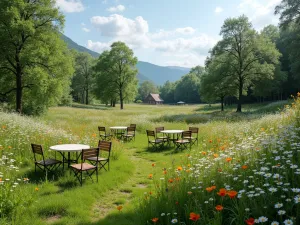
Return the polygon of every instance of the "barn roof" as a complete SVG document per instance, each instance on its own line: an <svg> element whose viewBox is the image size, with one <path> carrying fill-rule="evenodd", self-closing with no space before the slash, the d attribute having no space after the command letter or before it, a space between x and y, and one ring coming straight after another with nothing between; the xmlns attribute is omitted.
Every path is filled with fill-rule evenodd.
<svg viewBox="0 0 300 225"><path fill-rule="evenodd" d="M164 100L160 98L159 94L155 94L151 93L150 94L155 101L158 102L164 101Z"/></svg>

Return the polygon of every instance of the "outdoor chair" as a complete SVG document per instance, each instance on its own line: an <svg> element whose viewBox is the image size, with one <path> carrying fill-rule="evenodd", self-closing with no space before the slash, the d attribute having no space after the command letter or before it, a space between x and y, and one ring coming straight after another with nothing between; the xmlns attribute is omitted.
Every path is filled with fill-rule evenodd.
<svg viewBox="0 0 300 225"><path fill-rule="evenodd" d="M130 124L130 127L132 127L136 128L136 124Z"/></svg>
<svg viewBox="0 0 300 225"><path fill-rule="evenodd" d="M135 140L135 132L136 128L134 127L127 127L127 129L125 133L123 134L121 138L125 141L130 141Z"/></svg>
<svg viewBox="0 0 300 225"><path fill-rule="evenodd" d="M110 169L110 157L112 146L112 142L105 141L101 141L101 139L98 144L99 152L99 157L90 157L86 159L92 162L90 163L96 164L94 163L98 163L100 164L98 166L100 171L102 168L107 171L111 170ZM103 152L107 152L107 153L106 157L103 157ZM106 163L108 165L108 169L105 168Z"/></svg>
<svg viewBox="0 0 300 225"><path fill-rule="evenodd" d="M189 127L189 131L191 131L192 135L190 139L191 143L191 145L194 145L197 141L197 146L198 144L198 138L199 128L195 127Z"/></svg>
<svg viewBox="0 0 300 225"><path fill-rule="evenodd" d="M104 140L106 141L111 140L112 136L111 134L107 133L106 132L106 128L104 127L98 126L99 136L100 140Z"/></svg>
<svg viewBox="0 0 300 225"><path fill-rule="evenodd" d="M44 152L42 146L37 144L31 144L33 155L34 153L35 169L35 173L37 167L44 171L44 172L49 171L47 172L53 171L53 170L58 168L62 163L62 161L50 158L49 159L45 159L44 156Z"/></svg>
<svg viewBox="0 0 300 225"><path fill-rule="evenodd" d="M164 142L162 139L157 139L155 135L155 132L150 130L146 130L148 141L148 147L149 149L150 145L156 149L154 150L157 150L163 146Z"/></svg>
<svg viewBox="0 0 300 225"><path fill-rule="evenodd" d="M164 130L164 127L156 127L155 129L156 139L160 139L164 141L165 142L167 142L168 141L168 137L163 133L160 132Z"/></svg>
<svg viewBox="0 0 300 225"><path fill-rule="evenodd" d="M175 140L176 150L178 149L183 150L183 149L187 149L187 148L189 145L191 149L191 139L192 133L189 129L189 131L183 131L182 134L181 139L180 139L176 141Z"/></svg>
<svg viewBox="0 0 300 225"><path fill-rule="evenodd" d="M98 162L99 152L99 148L91 148L89 149L82 149L81 156L81 163L75 164L74 164L70 166L73 171L75 176L78 180L79 181L81 186L82 186L83 180L83 173L85 172L88 177L94 182L92 176L96 171L96 175L97 181L98 183ZM90 164L85 162L88 158L91 158L94 157L96 158L96 162L95 165Z"/></svg>

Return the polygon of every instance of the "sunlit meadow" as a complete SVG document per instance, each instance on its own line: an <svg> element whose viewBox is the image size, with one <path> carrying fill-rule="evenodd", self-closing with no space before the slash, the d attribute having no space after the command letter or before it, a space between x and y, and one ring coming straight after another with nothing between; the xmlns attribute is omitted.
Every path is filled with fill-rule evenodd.
<svg viewBox="0 0 300 225"><path fill-rule="evenodd" d="M92 109L59 107L50 109L47 114L39 118L22 117L12 114L0 113L0 190L0 224L97 224L101 225L118 224L198 224L213 225L230 224L235 225L248 224L299 224L300 178L299 158L300 144L299 133L300 99L292 103L284 102L246 106L243 114L234 113L232 107L220 113L218 105L167 106L127 105L124 111L104 107ZM49 150L49 146L62 143L82 143L96 146L98 139L97 126L129 125L131 122L137 124L137 136L135 142L125 143L113 139L113 159L110 172L100 171L99 183L93 183L87 180L81 188L70 171L61 169L52 174L35 173L30 143L43 144L46 156L60 157ZM153 129L158 126L163 126L167 129L186 129L190 126L199 127L199 144L190 150L176 151L172 148L167 148L159 152L147 148L146 129Z"/></svg>

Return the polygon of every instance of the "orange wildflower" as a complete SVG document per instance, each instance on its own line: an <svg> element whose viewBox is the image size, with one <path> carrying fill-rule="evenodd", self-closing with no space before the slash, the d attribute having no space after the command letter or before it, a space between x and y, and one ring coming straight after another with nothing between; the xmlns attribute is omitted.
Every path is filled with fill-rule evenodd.
<svg viewBox="0 0 300 225"><path fill-rule="evenodd" d="M212 140L209 140L209 143L212 143Z"/></svg>
<svg viewBox="0 0 300 225"><path fill-rule="evenodd" d="M180 181L180 178L178 177L174 178L177 180L175 181Z"/></svg>
<svg viewBox="0 0 300 225"><path fill-rule="evenodd" d="M9 146L7 147L10 149L13 147Z"/></svg>
<svg viewBox="0 0 300 225"><path fill-rule="evenodd" d="M249 167L247 165L243 165L241 168L244 170L245 170Z"/></svg>
<svg viewBox="0 0 300 225"><path fill-rule="evenodd" d="M6 125L2 125L2 129L6 129L8 127Z"/></svg>
<svg viewBox="0 0 300 225"><path fill-rule="evenodd" d="M203 151L202 154L202 155L206 155L208 153Z"/></svg>
<svg viewBox="0 0 300 225"><path fill-rule="evenodd" d="M165 170L164 169L163 174L167 174L167 171Z"/></svg>
<svg viewBox="0 0 300 225"><path fill-rule="evenodd" d="M117 206L117 210L121 211L123 207L124 206L121 205Z"/></svg>
<svg viewBox="0 0 300 225"><path fill-rule="evenodd" d="M222 205L218 205L214 208L218 211L222 211L223 210L223 206Z"/></svg>
<svg viewBox="0 0 300 225"><path fill-rule="evenodd" d="M219 167L218 172L222 172L222 169L220 168Z"/></svg>
<svg viewBox="0 0 300 225"><path fill-rule="evenodd" d="M38 191L40 189L37 187L36 186L35 191Z"/></svg>
<svg viewBox="0 0 300 225"><path fill-rule="evenodd" d="M155 165L155 163L152 163L152 167L156 166Z"/></svg>
<svg viewBox="0 0 300 225"><path fill-rule="evenodd" d="M216 158L220 155L217 154L213 154L213 157Z"/></svg>
<svg viewBox="0 0 300 225"><path fill-rule="evenodd" d="M148 177L149 179L153 178L153 174L149 174Z"/></svg>
<svg viewBox="0 0 300 225"><path fill-rule="evenodd" d="M245 221L247 225L251 225L255 224L255 219L254 218L250 218L246 220Z"/></svg>
<svg viewBox="0 0 300 225"><path fill-rule="evenodd" d="M171 178L167 181L170 183L173 183L174 180Z"/></svg>
<svg viewBox="0 0 300 225"><path fill-rule="evenodd" d="M235 197L238 193L236 191L232 190L230 191L228 191L227 194L231 199L235 198Z"/></svg>
<svg viewBox="0 0 300 225"><path fill-rule="evenodd" d="M216 189L216 186L214 185L210 187L214 190Z"/></svg>
<svg viewBox="0 0 300 225"><path fill-rule="evenodd" d="M92 136L93 137L95 138L97 136L96 133L93 133Z"/></svg>
<svg viewBox="0 0 300 225"><path fill-rule="evenodd" d="M159 219L160 218L152 218L152 222L156 223Z"/></svg>
<svg viewBox="0 0 300 225"><path fill-rule="evenodd" d="M217 194L222 197L224 197L226 195L227 191L225 188L221 188Z"/></svg>
<svg viewBox="0 0 300 225"><path fill-rule="evenodd" d="M189 171L191 170L186 170L187 173L191 172Z"/></svg>
<svg viewBox="0 0 300 225"><path fill-rule="evenodd" d="M0 181L1 183L2 179L0 176Z"/></svg>
<svg viewBox="0 0 300 225"><path fill-rule="evenodd" d="M228 162L232 161L232 159L233 158L229 157L227 158L226 159L227 163Z"/></svg>
<svg viewBox="0 0 300 225"><path fill-rule="evenodd" d="M200 219L200 214L197 214L193 212L190 213L190 218L189 219L193 221L196 221Z"/></svg>
<svg viewBox="0 0 300 225"><path fill-rule="evenodd" d="M179 171L181 171L183 168L180 166L178 166L177 169Z"/></svg>
<svg viewBox="0 0 300 225"><path fill-rule="evenodd" d="M207 187L206 190L207 191L209 192L213 191L212 187Z"/></svg>

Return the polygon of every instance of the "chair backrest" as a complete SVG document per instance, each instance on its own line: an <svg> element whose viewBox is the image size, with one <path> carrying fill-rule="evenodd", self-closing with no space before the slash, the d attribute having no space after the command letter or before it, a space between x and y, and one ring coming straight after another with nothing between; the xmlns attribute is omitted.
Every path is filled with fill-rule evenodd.
<svg viewBox="0 0 300 225"><path fill-rule="evenodd" d="M195 134L195 133L198 134L199 130L199 128L197 127L189 127L189 129L191 132Z"/></svg>
<svg viewBox="0 0 300 225"><path fill-rule="evenodd" d="M81 156L82 162L88 158L93 157L97 157L97 162L98 160L99 152L99 148L91 148L87 149L82 149L82 153Z"/></svg>
<svg viewBox="0 0 300 225"><path fill-rule="evenodd" d="M155 138L155 132L151 130L146 130L147 136L149 141L150 136L151 137Z"/></svg>
<svg viewBox="0 0 300 225"><path fill-rule="evenodd" d="M188 130L190 131L183 131L182 134L182 138L190 138L192 135L192 131Z"/></svg>
<svg viewBox="0 0 300 225"><path fill-rule="evenodd" d="M34 158L35 162L37 161L36 156L36 154L38 154L42 156L44 162L44 157L42 145L35 144L31 144L33 155L34 153Z"/></svg>
<svg viewBox="0 0 300 225"><path fill-rule="evenodd" d="M110 156L112 146L112 142L106 141L101 141L101 139L98 143L99 152L100 151L104 151L108 152L108 159Z"/></svg>
<svg viewBox="0 0 300 225"><path fill-rule="evenodd" d="M132 127L136 128L136 124L130 124L130 127Z"/></svg>
<svg viewBox="0 0 300 225"><path fill-rule="evenodd" d="M135 127L127 127L127 133L134 133L136 129Z"/></svg>
<svg viewBox="0 0 300 225"><path fill-rule="evenodd" d="M164 130L164 127L156 127L155 130L156 133L159 133Z"/></svg>
<svg viewBox="0 0 300 225"><path fill-rule="evenodd" d="M101 132L106 132L106 128L102 126L98 126L98 131Z"/></svg>

